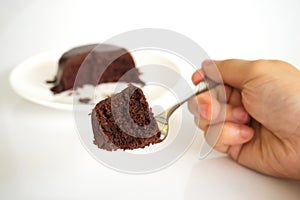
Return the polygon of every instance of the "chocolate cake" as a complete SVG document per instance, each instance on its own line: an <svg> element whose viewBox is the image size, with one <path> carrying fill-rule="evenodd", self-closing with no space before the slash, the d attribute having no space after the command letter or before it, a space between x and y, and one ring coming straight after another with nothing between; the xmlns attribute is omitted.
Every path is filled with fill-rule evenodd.
<svg viewBox="0 0 300 200"><path fill-rule="evenodd" d="M134 60L130 54L126 49L112 45L106 44L92 44L74 48L63 54L59 61L57 74L53 81L48 81L48 83L55 83L51 90L55 94L74 88L81 87L86 84L96 85L102 83L122 81L123 82L144 83L139 78L139 74L138 70L135 66ZM76 84L74 84L76 79Z"/></svg>
<svg viewBox="0 0 300 200"><path fill-rule="evenodd" d="M91 115L94 138L94 144L98 146L99 148L111 151L113 150L122 149L124 150L129 149L143 148L152 144L161 142L160 136L161 134L152 112L141 89L129 84L129 86L121 92L114 95L113 96L99 102L94 108Z"/></svg>

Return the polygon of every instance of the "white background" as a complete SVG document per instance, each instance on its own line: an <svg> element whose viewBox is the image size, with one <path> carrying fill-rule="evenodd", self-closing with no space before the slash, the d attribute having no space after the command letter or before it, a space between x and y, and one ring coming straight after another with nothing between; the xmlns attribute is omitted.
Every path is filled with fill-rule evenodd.
<svg viewBox="0 0 300 200"><path fill-rule="evenodd" d="M43 107L26 101L16 95L11 89L8 82L8 76L13 67L23 60L40 52L94 42L100 42L120 33L139 28L161 28L173 30L183 34L200 44L213 59L233 58L256 59L281 59L300 67L300 0L261 0L235 1L231 0L183 1L140 1L117 1L113 0L101 1L76 0L72 1L32 1L0 0L0 86L1 90L0 111L0 199L198 199L300 199L300 183L267 177L237 165L225 156L213 156L205 160L198 160L198 150L199 136L186 155L169 168L153 174L145 175L132 175L122 174L103 167L90 156L81 145L74 126L72 113Z"/></svg>

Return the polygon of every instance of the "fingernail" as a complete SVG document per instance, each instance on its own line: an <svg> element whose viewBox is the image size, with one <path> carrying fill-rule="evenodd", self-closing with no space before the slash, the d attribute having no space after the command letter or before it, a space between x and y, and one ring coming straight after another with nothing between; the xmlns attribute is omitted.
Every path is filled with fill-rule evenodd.
<svg viewBox="0 0 300 200"><path fill-rule="evenodd" d="M196 80L200 81L203 80L204 76L203 70L200 69L196 71L193 75L193 79Z"/></svg>
<svg viewBox="0 0 300 200"><path fill-rule="evenodd" d="M243 122L247 120L248 115L247 113L243 108L239 107L238 108L234 108L232 112L233 112L233 116L236 120L241 121Z"/></svg>
<svg viewBox="0 0 300 200"><path fill-rule="evenodd" d="M249 128L243 128L240 130L240 134L242 138L249 139L252 135L253 133L251 129Z"/></svg>
<svg viewBox="0 0 300 200"><path fill-rule="evenodd" d="M198 70L197 71L193 73L192 78L193 83L196 85L200 83L202 80L203 82L204 76L203 70L200 69Z"/></svg>

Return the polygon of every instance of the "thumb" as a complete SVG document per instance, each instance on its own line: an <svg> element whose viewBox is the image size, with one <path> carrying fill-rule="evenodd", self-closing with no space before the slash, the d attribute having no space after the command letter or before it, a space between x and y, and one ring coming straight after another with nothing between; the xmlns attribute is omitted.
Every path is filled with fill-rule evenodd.
<svg viewBox="0 0 300 200"><path fill-rule="evenodd" d="M225 82L223 83L226 84L239 89L242 89L245 83L254 78L254 74L249 73L249 70L251 65L251 61L241 60L236 59L233 59L229 60L217 61L207 60L202 63L202 69L205 75L210 79L219 83Z"/></svg>

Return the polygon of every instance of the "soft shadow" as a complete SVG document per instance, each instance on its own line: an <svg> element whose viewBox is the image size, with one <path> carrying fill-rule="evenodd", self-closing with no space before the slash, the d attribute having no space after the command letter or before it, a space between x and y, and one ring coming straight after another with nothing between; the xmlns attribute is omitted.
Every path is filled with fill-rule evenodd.
<svg viewBox="0 0 300 200"><path fill-rule="evenodd" d="M1 126L0 137L0 188L14 181L17 181L19 169L23 167L18 166L18 156L20 156L20 151L26 144L18 145L22 140L26 141L26 135L30 135L33 128L28 126L36 124L37 130L43 131L43 129L48 124L58 124L60 122L65 122L64 119L70 119L72 116L70 111L66 111L49 108L32 103L18 96L13 90L10 85L9 80L10 73L12 68L5 70L0 70L0 89L1 93L0 102L0 122ZM28 140L33 139L29 136ZM46 118L48 120L42 120Z"/></svg>
<svg viewBox="0 0 300 200"><path fill-rule="evenodd" d="M13 150L11 147L12 142L10 138L9 127L7 123L7 110L11 109L12 102L16 97L9 85L9 75L11 70L0 70L0 89L1 93L0 104L0 122L1 126L0 137L0 182L1 188L8 184L16 178L17 174L16 160L14 154Z"/></svg>
<svg viewBox="0 0 300 200"><path fill-rule="evenodd" d="M193 167L185 189L185 200L214 199L228 199L232 200L237 199L280 199L299 200L300 194L300 182L273 178L255 172L239 165L227 157L223 157L219 158L216 158L201 160Z"/></svg>

